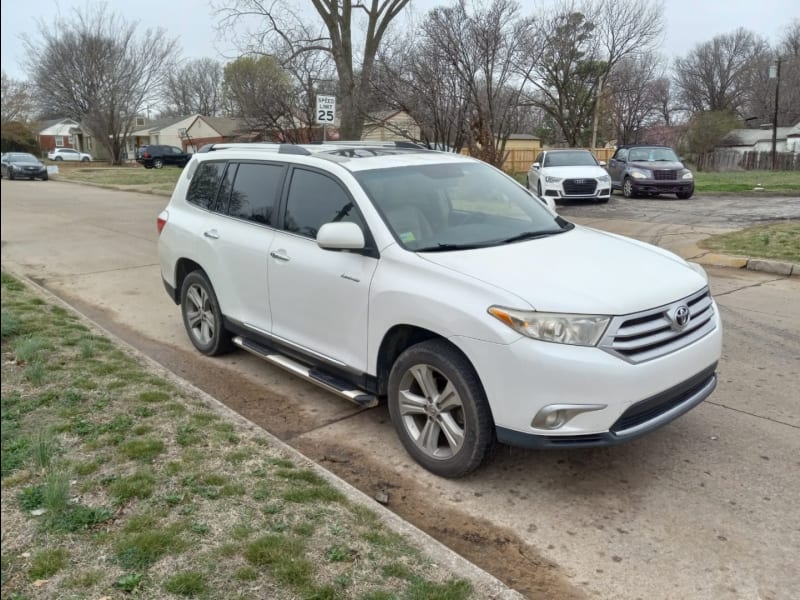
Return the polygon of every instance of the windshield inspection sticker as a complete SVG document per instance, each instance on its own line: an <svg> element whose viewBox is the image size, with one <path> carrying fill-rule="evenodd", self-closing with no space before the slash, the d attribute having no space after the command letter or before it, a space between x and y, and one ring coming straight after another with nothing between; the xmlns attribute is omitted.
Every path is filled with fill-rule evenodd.
<svg viewBox="0 0 800 600"><path fill-rule="evenodd" d="M413 232L404 232L399 235L400 238L402 242L406 243L408 242L412 242L416 240L415 236Z"/></svg>

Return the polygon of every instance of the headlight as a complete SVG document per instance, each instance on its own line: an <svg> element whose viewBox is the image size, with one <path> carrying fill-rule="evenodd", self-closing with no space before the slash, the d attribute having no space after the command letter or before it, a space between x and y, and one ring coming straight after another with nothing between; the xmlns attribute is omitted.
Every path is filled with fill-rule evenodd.
<svg viewBox="0 0 800 600"><path fill-rule="evenodd" d="M690 170L686 170L682 173L681 178L684 179L693 179L693 175L691 171Z"/></svg>
<svg viewBox="0 0 800 600"><path fill-rule="evenodd" d="M632 170L630 173L631 177L635 178L636 179L646 179L650 177L650 173L642 170Z"/></svg>
<svg viewBox="0 0 800 600"><path fill-rule="evenodd" d="M497 306L490 306L487 312L521 334L531 338L543 341L583 346L594 346L598 343L604 332L610 319L606 316L594 315L570 314L515 310Z"/></svg>
<svg viewBox="0 0 800 600"><path fill-rule="evenodd" d="M545 179L546 183L557 183L561 182L563 178L559 177L550 176L546 176Z"/></svg>
<svg viewBox="0 0 800 600"><path fill-rule="evenodd" d="M610 176L606 175L602 175L602 176L597 177L597 181L600 182L604 183L608 183L611 181Z"/></svg>

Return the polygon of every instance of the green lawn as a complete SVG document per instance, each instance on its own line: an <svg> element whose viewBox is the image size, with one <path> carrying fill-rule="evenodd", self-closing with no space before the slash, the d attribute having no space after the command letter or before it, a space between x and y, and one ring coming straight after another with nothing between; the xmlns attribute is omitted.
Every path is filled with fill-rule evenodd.
<svg viewBox="0 0 800 600"><path fill-rule="evenodd" d="M63 308L48 303L16 279L2 272L1 400L2 432L2 598L37 600L56 598L197 598L203 600L258 598L338 600L394 599L459 600L484 596L446 567L438 565L401 535L388 529L370 508L350 501L315 470L291 456L256 429L245 426L196 395L168 381Z"/></svg>
<svg viewBox="0 0 800 600"><path fill-rule="evenodd" d="M702 246L708 249L728 254L770 259L800 263L800 221L790 221L757 226L730 233L713 236L701 242Z"/></svg>
<svg viewBox="0 0 800 600"><path fill-rule="evenodd" d="M766 194L772 191L785 192L797 191L800 197L800 171L745 171L741 172L695 172L695 189L697 193L710 192L752 192L755 187L763 187Z"/></svg>
<svg viewBox="0 0 800 600"><path fill-rule="evenodd" d="M161 169L148 169L132 167L111 167L97 168L87 167L88 168L62 170L57 177L67 180L85 182L131 190L149 192L171 192L183 170L176 167L165 167Z"/></svg>

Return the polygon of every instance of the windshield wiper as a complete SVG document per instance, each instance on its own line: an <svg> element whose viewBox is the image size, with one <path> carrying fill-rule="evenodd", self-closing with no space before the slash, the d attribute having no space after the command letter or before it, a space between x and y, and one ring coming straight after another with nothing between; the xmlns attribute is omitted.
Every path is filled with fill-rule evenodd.
<svg viewBox="0 0 800 600"><path fill-rule="evenodd" d="M559 230L545 230L524 232L519 234L499 241L498 244L507 244L525 240L541 238L562 233L568 230L568 228L564 228Z"/></svg>
<svg viewBox="0 0 800 600"><path fill-rule="evenodd" d="M437 245L424 247L415 249L415 252L436 252L456 250L467 250L485 247L490 244L483 243L469 244L437 243Z"/></svg>

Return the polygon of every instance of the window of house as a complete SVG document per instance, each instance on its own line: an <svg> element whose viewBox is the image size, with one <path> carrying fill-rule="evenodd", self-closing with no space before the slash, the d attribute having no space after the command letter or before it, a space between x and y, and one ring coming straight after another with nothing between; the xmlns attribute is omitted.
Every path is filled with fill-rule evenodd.
<svg viewBox="0 0 800 600"><path fill-rule="evenodd" d="M274 212L283 182L285 167L281 165L249 163L243 163L239 165L228 206L228 215L261 224L274 225Z"/></svg>
<svg viewBox="0 0 800 600"><path fill-rule="evenodd" d="M63 147L64 145L64 137L62 136L55 136L55 143L56 147Z"/></svg>
<svg viewBox="0 0 800 600"><path fill-rule="evenodd" d="M201 208L208 210L217 210L217 198L219 185L226 167L226 162L204 162L198 166L187 192L187 201Z"/></svg>
<svg viewBox="0 0 800 600"><path fill-rule="evenodd" d="M315 239L319 228L325 223L338 221L355 222L365 230L360 214L351 199L338 182L329 177L316 172L296 168L293 173L287 201L284 227L287 231Z"/></svg>
<svg viewBox="0 0 800 600"><path fill-rule="evenodd" d="M145 124L145 118L143 117L136 117L135 120L135 125L138 126L144 126Z"/></svg>
<svg viewBox="0 0 800 600"><path fill-rule="evenodd" d="M87 150L92 150L93 148L93 140L91 137L87 137L85 141L86 141L86 146Z"/></svg>

